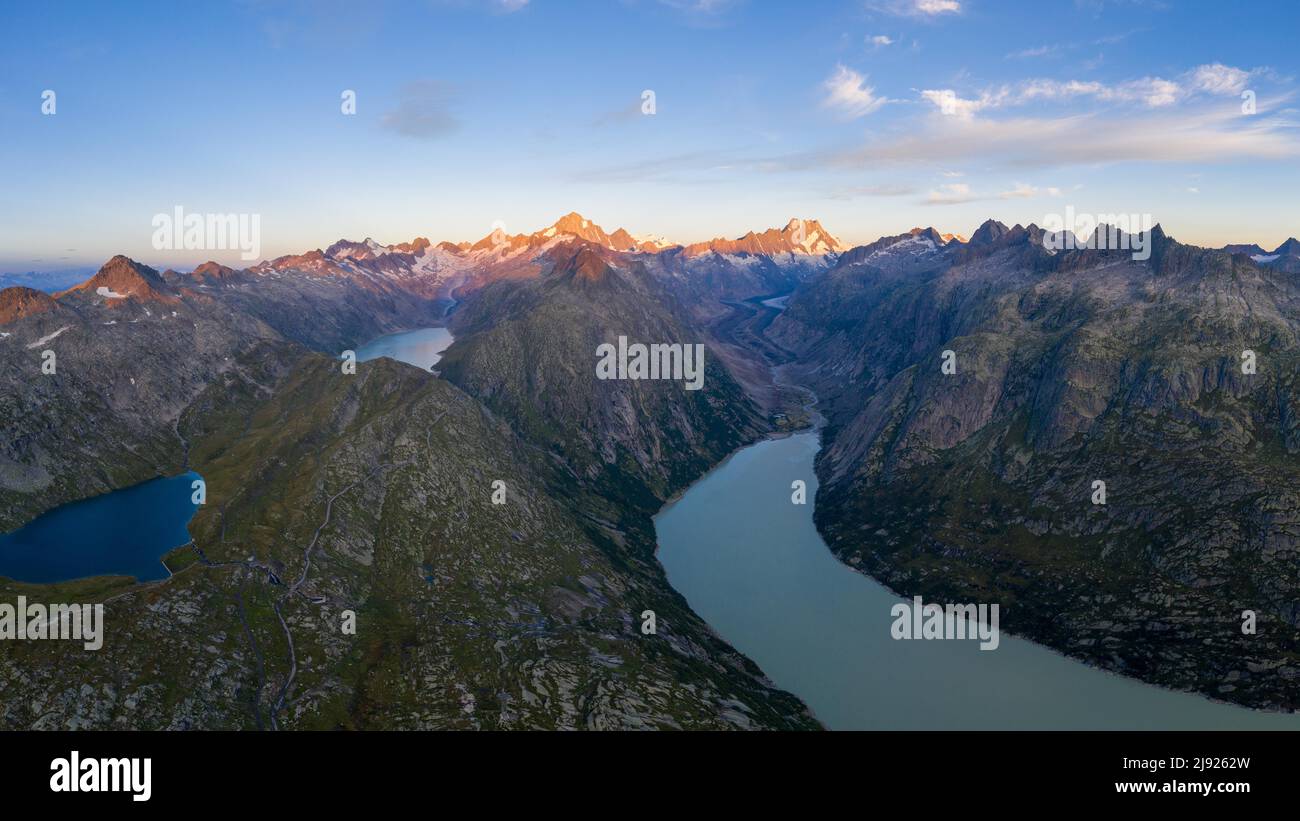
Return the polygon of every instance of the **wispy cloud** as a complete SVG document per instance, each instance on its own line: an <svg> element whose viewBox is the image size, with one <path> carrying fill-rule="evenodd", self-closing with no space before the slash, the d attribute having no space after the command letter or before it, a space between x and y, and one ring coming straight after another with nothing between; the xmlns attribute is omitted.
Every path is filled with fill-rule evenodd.
<svg viewBox="0 0 1300 821"><path fill-rule="evenodd" d="M404 88L396 108L382 115L380 119L381 127L404 136L420 139L435 139L453 133L459 129L461 122L450 112L450 105L453 94L450 84L434 80L424 80L409 84Z"/></svg>
<svg viewBox="0 0 1300 821"><path fill-rule="evenodd" d="M856 119L876 111L885 102L884 98L875 95L874 88L866 84L866 78L861 74L841 64L835 70L823 84L824 91L823 106L834 110L850 119Z"/></svg>
<svg viewBox="0 0 1300 821"><path fill-rule="evenodd" d="M1018 104L1040 99L1064 99L1083 96L1106 102L1139 103L1152 107L1158 107L1172 105L1185 95L1185 88L1177 82L1157 77L1144 77L1113 85L1092 81L1073 81L1032 80L1023 84L1017 93L1008 98Z"/></svg>
<svg viewBox="0 0 1300 821"><path fill-rule="evenodd" d="M1251 72L1217 63L1197 67L1191 74L1190 83L1194 89L1214 94L1238 95L1244 90L1252 75L1261 71L1257 69Z"/></svg>
<svg viewBox="0 0 1300 821"><path fill-rule="evenodd" d="M1267 69L1245 70L1216 63L1198 66L1172 79L1149 76L1109 84L1096 81L1041 79L1032 79L981 92L978 97L963 97L953 89L932 89L921 91L921 98L931 103L943 114L969 120L975 113L988 109L1023 105L1037 101L1067 101L1086 97L1101 103L1138 104L1153 108L1172 106L1200 95L1219 96L1240 94L1252 76L1267 73Z"/></svg>
<svg viewBox="0 0 1300 821"><path fill-rule="evenodd" d="M882 164L979 162L1010 167L1047 167L1083 164L1105 164L1135 161L1217 163L1242 159L1279 160L1300 157L1300 138L1294 123L1277 116L1242 116L1237 108L1219 105L1192 111L1153 112L1144 116L1113 116L1103 111L1055 117L1025 117L1006 119L943 117L930 120L920 133L870 142L854 149L786 158L785 168L825 167L874 168Z"/></svg>
<svg viewBox="0 0 1300 821"><path fill-rule="evenodd" d="M899 16L930 18L951 14L959 14L962 10L962 0L869 0L866 7L871 10Z"/></svg>
<svg viewBox="0 0 1300 821"><path fill-rule="evenodd" d="M458 9L473 9L485 11L499 15L506 15L516 13L530 6L530 0L428 0L436 6Z"/></svg>
<svg viewBox="0 0 1300 821"><path fill-rule="evenodd" d="M685 21L695 26L715 26L723 23L728 12L741 4L742 0L657 0L661 5L679 12Z"/></svg>
<svg viewBox="0 0 1300 821"><path fill-rule="evenodd" d="M1009 93L1004 89L995 93L983 93L979 99L965 99L958 96L956 92L950 89L922 90L921 98L931 103L944 115L967 120L983 109L1001 106Z"/></svg>
<svg viewBox="0 0 1300 821"><path fill-rule="evenodd" d="M1145 29L1132 29L1127 31L1114 33L1103 36L1094 40L1092 45L1112 45L1123 41L1134 35L1145 31Z"/></svg>
<svg viewBox="0 0 1300 821"><path fill-rule="evenodd" d="M650 181L663 183L697 185L708 184L710 176L719 172L771 170L755 161L738 159L745 151L711 150L695 151L659 156L612 166L581 169L570 176L571 181L583 183L621 183Z"/></svg>
<svg viewBox="0 0 1300 821"><path fill-rule="evenodd" d="M1041 57L1056 53L1060 47L1053 45L1041 45L1043 46L1034 47L1012 52L1005 55L1009 59L1020 59Z"/></svg>
<svg viewBox="0 0 1300 821"><path fill-rule="evenodd" d="M1003 191L997 194L998 199L1016 199L1033 198L1041 196L1056 197L1063 196L1060 187L1051 186L1042 188L1029 184L1016 182L1011 189Z"/></svg>
<svg viewBox="0 0 1300 821"><path fill-rule="evenodd" d="M879 184L877 185L867 185L838 189L829 195L830 199L846 200L861 197L896 197L910 195L916 193L915 187L909 185L895 184Z"/></svg>
<svg viewBox="0 0 1300 821"><path fill-rule="evenodd" d="M931 191L923 202L929 205L945 205L967 203L979 198L973 195L970 185L964 183L943 184Z"/></svg>
<svg viewBox="0 0 1300 821"><path fill-rule="evenodd" d="M636 121L645 116L642 111L643 101L638 97L622 108L605 112L593 119L592 125L598 127L631 123Z"/></svg>
<svg viewBox="0 0 1300 821"><path fill-rule="evenodd" d="M930 191L921 204L928 205L952 205L987 200L998 199L1002 200L1038 198L1043 196L1052 197L1062 197L1062 190L1057 187L1040 187L1017 181L1010 189L991 194L981 194L974 191L967 183L954 183L941 185Z"/></svg>
<svg viewBox="0 0 1300 821"><path fill-rule="evenodd" d="M1290 92L1257 97L1257 113L1246 115L1236 100L1226 100L1251 77L1271 74L1266 69L1242 69L1215 63L1198 66L1169 79L1149 77L1105 83L1079 80L1031 80L964 96L951 89L926 89L915 93L930 109L920 109L860 144L770 156L744 151L718 152L657 160L642 167L622 167L588 175L602 181L636 179L693 182L722 173L835 173L897 167L929 167L952 181L929 192L926 204L949 204L977 199L1013 199L1060 196L1061 188L1018 183L1005 189L975 190L959 180L962 170L1031 169L1101 166L1131 162L1217 164L1240 161L1270 162L1300 158L1300 128ZM854 121L896 101L877 94L865 75L840 64L822 84L822 106ZM841 188L828 197L899 196L910 192L900 186ZM1034 109L1033 113L1012 113L1018 109Z"/></svg>

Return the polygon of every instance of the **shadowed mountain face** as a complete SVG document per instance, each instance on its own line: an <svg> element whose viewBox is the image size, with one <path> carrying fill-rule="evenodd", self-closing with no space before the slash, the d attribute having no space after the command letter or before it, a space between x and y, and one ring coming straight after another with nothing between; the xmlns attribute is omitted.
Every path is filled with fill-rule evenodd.
<svg viewBox="0 0 1300 821"><path fill-rule="evenodd" d="M824 480L816 518L836 554L901 591L939 600L1001 602L1006 626L1093 662L1152 681L1258 706L1300 706L1294 628L1300 618L1300 501L1296 457L1300 449L1300 282L1237 256L1182 245L1153 230L1151 260L1137 263L1128 252L1043 250L1037 230L992 226L976 232L967 246L938 249L898 238L869 253L853 252L799 290L771 332L800 353L802 366L826 403L831 423L818 468ZM1243 610L1259 613L1259 635L1241 634ZM955 373L943 373L944 351L952 351ZM1105 504L1094 504L1098 481L1105 483Z"/></svg>
<svg viewBox="0 0 1300 821"><path fill-rule="evenodd" d="M1254 262L1269 268L1290 273L1300 273L1300 240L1292 237L1270 252L1255 244L1237 244L1225 246L1222 250L1235 254L1243 254L1250 257Z"/></svg>
<svg viewBox="0 0 1300 821"><path fill-rule="evenodd" d="M439 365L446 377L508 419L527 438L544 446L560 471L595 494L647 515L738 446L758 437L763 424L750 401L722 363L705 349L702 389L689 390L684 380L597 379L598 350L602 344L617 345L620 335L630 344L703 345L705 337L678 318L687 313L639 261L608 254L586 243L558 247L546 256L544 273L535 279L499 282L470 296L452 325L458 340Z"/></svg>
<svg viewBox="0 0 1300 821"><path fill-rule="evenodd" d="M798 702L763 683L752 665L725 646L658 579L618 563L587 539L579 523L536 473L537 457L504 423L445 381L388 359L362 364L354 377L341 374L336 362L284 344L264 344L237 358L186 410L177 428L191 447L191 464L207 479L210 501L190 526L200 553L185 547L170 557L175 576L153 587L133 587L118 578L44 587L4 584L8 595L118 596L106 608L111 629L100 653L73 653L61 642L8 643L0 660L1 721L8 727L301 728L723 728L816 726ZM658 635L642 636L639 615L646 608L659 613ZM345 609L357 614L356 636L342 630ZM494 481L505 482L505 504L491 501Z"/></svg>
<svg viewBox="0 0 1300 821"><path fill-rule="evenodd" d="M335 353L377 335L427 320L430 303L402 294L387 297L359 289L346 280L321 281L302 278L254 280L218 271L220 282L198 284L176 274L172 283L156 271L123 257L115 257L88 281L53 298L21 287L0 291L0 528L9 529L46 509L179 469L184 449L174 430L179 415L198 394L221 377L233 360L261 341L290 340ZM46 350L55 356L47 373Z"/></svg>

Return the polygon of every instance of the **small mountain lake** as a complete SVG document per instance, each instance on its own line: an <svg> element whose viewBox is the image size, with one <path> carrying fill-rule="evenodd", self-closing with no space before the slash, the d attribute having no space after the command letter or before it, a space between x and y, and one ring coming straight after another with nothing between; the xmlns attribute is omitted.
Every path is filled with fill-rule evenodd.
<svg viewBox="0 0 1300 821"><path fill-rule="evenodd" d="M413 365L428 372L440 359L442 353L453 343L453 336L447 328L423 328L389 334L373 339L356 349L358 363L382 357L386 357Z"/></svg>
<svg viewBox="0 0 1300 821"><path fill-rule="evenodd" d="M817 482L812 463L820 447L820 434L810 432L764 441L736 452L657 515L658 556L671 583L720 636L756 662L776 685L800 697L826 726L833 729L1300 729L1300 715L1256 711L1158 687L1102 671L1003 632L996 650L981 651L977 640L913 641L891 639L891 607L903 600L878 583L835 559L816 530L812 518ZM792 504L791 483L798 478L807 482L807 505Z"/></svg>
<svg viewBox="0 0 1300 821"><path fill-rule="evenodd" d="M179 476L156 479L95 497L62 505L45 513L13 532L0 534L0 576L29 583L49 583L102 575L126 575L145 582L165 578L170 574L161 560L166 553L191 541L187 526L198 507L192 500L192 482L201 477L191 472Z"/></svg>
<svg viewBox="0 0 1300 821"><path fill-rule="evenodd" d="M161 478L52 509L17 530L0 535L0 576L23 582L50 583L103 575L126 575L145 582L165 578L170 574L161 560L166 553L191 541L187 526L198 507L192 502L192 482L200 476L192 472L180 476ZM381 336L356 349L358 362L386 356L429 371L453 340L446 328L423 328Z"/></svg>

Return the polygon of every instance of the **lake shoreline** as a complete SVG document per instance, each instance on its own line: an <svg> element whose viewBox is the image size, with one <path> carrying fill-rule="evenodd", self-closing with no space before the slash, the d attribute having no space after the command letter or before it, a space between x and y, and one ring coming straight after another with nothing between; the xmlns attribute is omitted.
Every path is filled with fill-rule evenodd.
<svg viewBox="0 0 1300 821"><path fill-rule="evenodd" d="M719 637L755 663L773 685L800 698L819 722L831 729L983 729L1079 730L1300 728L1300 714L1243 707L1199 692L1170 689L1095 665L1006 630L999 631L1003 646L974 657L956 641L895 642L886 638L888 606L912 600L836 556L812 521L818 484L815 467L826 419L814 409L818 399L812 389L786 382L786 365L771 365L774 385L803 392L812 423L796 431L775 431L739 447L666 502L655 515L655 554L672 586ZM807 520L789 532L791 507L763 494L788 493L792 454L800 457L797 469L809 471ZM937 688L927 671L962 682L967 690L983 688L992 707L978 716L963 712L961 703L974 695ZM807 613L825 609L832 598L839 609L819 623ZM824 656L810 655L802 645L821 642L829 648ZM825 582L839 598L808 592ZM761 476L765 465L775 465L781 478ZM797 551L782 551L780 541L801 542ZM864 699L863 690L882 689L876 699ZM827 634L840 634L840 644L824 642ZM779 619L764 613L775 606L783 611ZM844 671L855 661L861 667L850 675ZM793 576L806 586L786 584ZM809 568L827 576L816 580Z"/></svg>

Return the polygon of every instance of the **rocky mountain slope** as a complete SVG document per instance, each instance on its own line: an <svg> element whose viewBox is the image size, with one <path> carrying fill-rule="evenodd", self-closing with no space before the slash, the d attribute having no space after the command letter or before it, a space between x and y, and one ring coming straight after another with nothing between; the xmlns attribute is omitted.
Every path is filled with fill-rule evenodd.
<svg viewBox="0 0 1300 821"><path fill-rule="evenodd" d="M458 340L439 365L446 377L511 421L520 434L544 448L566 475L644 514L656 511L663 501L739 445L758 437L763 421L724 365L705 348L702 389L688 390L684 380L602 380L597 377L597 350L603 344L617 345L620 335L631 344L705 344L705 337L681 319L687 312L640 261L611 254L585 242L558 246L544 259L545 272L534 279L497 282L469 297L452 322Z"/></svg>
<svg viewBox="0 0 1300 821"><path fill-rule="evenodd" d="M402 294L372 294L345 280L266 279L208 268L198 284L189 276L163 274L119 255L108 262L89 280L54 297L16 287L0 292L0 528L9 529L50 507L150 478L179 463L183 448L173 428L181 412L242 353L265 340L291 340L325 351L339 352L380 334L427 321L431 303Z"/></svg>
<svg viewBox="0 0 1300 821"><path fill-rule="evenodd" d="M587 403L550 405L551 419L576 435L555 437L524 414L546 378L556 399L573 399L594 370L591 317L620 317L629 333L690 340L693 334L657 302L671 299L650 276L619 269L592 243L532 263L546 276L486 284L464 309L464 354L449 355L448 365L478 361L483 372L457 371L483 404L436 376L386 360L362 364L356 375L344 375L334 357L341 347L398 327L436 322L446 305L323 255L239 272L210 263L189 274L162 273L117 257L88 282L53 299L5 291L11 315L4 325L4 460L0 465L0 517L10 528L57 504L192 467L208 481L208 502L190 526L195 542L167 557L174 576L146 586L118 577L51 585L0 584L8 592L53 600L106 601L110 630L103 651L91 654L64 642L7 643L0 650L3 724L10 727L815 728L816 722L796 699L771 687L755 666L718 640L668 585L654 557L650 513L670 494L758 430L758 422L724 368L709 360L705 391L623 382ZM534 367L521 381L494 349L521 341ZM57 373L37 375L46 349L57 353ZM357 614L356 636L341 630L344 610ZM645 610L656 614L656 633L641 632ZM622 432L608 442L583 431ZM366 251L334 248L341 258ZM493 503L499 481L505 503Z"/></svg>
<svg viewBox="0 0 1300 821"><path fill-rule="evenodd" d="M1004 626L1096 664L1148 680L1259 707L1300 707L1300 665L1296 663L1300 578L1300 461L1300 281L1241 256L1183 245L1153 229L1151 259L1138 263L1128 251L1048 252L1038 229L987 223L964 245L940 245L904 235L842 255L839 265L801 286L770 332L799 354L803 373L823 398L830 422L819 464L818 524L839 557L905 593L935 600L999 602ZM1245 610L1258 614L1258 634L1242 635ZM952 351L955 373L944 373L944 351ZM1105 504L1094 504L1098 481L1105 483Z"/></svg>
<svg viewBox="0 0 1300 821"><path fill-rule="evenodd" d="M154 585L132 586L125 580L95 580L52 586L4 584L7 594L108 596L106 646L93 654L59 642L8 642L0 659L1 719L6 727L255 728L727 728L816 726L798 701L765 685L754 666L724 645L665 587L610 560L538 476L533 452L499 419L443 380L391 360L376 360L345 376L333 360L281 343L264 343L242 354L187 408L177 428L190 445L191 463L208 481L209 502L190 524L195 543L168 557L175 576ZM642 635L640 614L650 608L659 615L656 635ZM505 504L491 500L495 481L505 482ZM344 629L346 610L356 615L355 636Z"/></svg>

